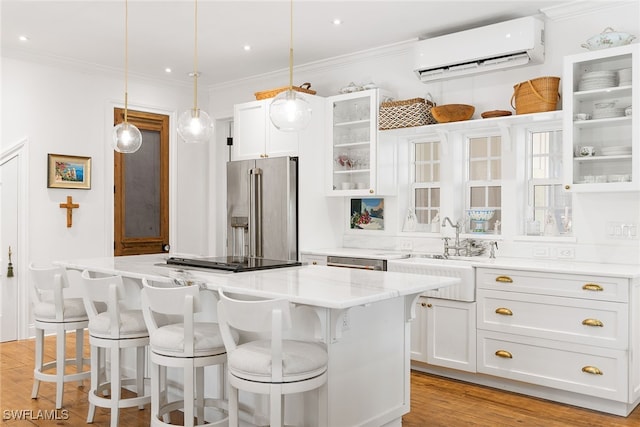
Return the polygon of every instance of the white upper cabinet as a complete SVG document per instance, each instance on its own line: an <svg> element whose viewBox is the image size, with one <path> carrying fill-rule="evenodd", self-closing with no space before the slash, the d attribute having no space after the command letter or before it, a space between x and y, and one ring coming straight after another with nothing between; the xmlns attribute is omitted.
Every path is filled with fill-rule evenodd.
<svg viewBox="0 0 640 427"><path fill-rule="evenodd" d="M285 156L298 156L299 132L282 132L275 127L269 117L269 106L273 98L238 104L234 106L234 142L232 150L232 160L238 160Z"/></svg>
<svg viewBox="0 0 640 427"><path fill-rule="evenodd" d="M563 125L565 144L565 189L573 191L627 191L640 189L639 131L638 127L639 119L640 93L638 89L640 65L640 44L634 44L619 47L599 50L565 57L563 81L564 113Z"/></svg>
<svg viewBox="0 0 640 427"><path fill-rule="evenodd" d="M395 190L394 170L395 164L395 151L382 152L378 140L378 107L381 101L379 88L328 97L326 114L328 127L327 132L329 140L327 144L327 194L331 196L364 196L393 194Z"/></svg>

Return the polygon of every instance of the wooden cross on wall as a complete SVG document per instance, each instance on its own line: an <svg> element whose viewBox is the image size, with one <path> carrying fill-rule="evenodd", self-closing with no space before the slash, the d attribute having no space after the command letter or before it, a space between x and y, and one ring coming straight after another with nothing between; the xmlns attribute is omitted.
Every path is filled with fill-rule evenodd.
<svg viewBox="0 0 640 427"><path fill-rule="evenodd" d="M72 203L72 196L67 196L67 202L65 203L60 203L60 208L66 208L67 210L67 228L72 227L72 210L75 208L79 208L79 204L75 203Z"/></svg>

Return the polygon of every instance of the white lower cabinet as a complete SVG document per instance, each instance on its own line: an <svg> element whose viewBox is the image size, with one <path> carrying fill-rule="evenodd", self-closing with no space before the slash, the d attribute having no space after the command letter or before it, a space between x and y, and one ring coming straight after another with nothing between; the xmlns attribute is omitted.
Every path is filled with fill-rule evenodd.
<svg viewBox="0 0 640 427"><path fill-rule="evenodd" d="M455 369L470 372L476 372L476 307L475 303L424 297L419 297L416 313L415 327L412 327L411 351L412 359L432 365Z"/></svg>
<svg viewBox="0 0 640 427"><path fill-rule="evenodd" d="M327 258L326 256L307 254L301 254L300 260L301 259L302 264L315 265L326 265L327 263Z"/></svg>
<svg viewBox="0 0 640 427"><path fill-rule="evenodd" d="M630 316L637 308L637 284L633 285L630 279L622 278L485 268L478 268L476 274L477 298L477 372L624 403L635 403L638 399L638 364L633 355L638 351L636 316Z"/></svg>

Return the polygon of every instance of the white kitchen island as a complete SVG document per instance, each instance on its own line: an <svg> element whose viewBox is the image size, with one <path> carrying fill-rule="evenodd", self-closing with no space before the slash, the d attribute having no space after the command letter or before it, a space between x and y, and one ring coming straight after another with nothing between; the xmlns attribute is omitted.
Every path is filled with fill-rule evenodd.
<svg viewBox="0 0 640 427"><path fill-rule="evenodd" d="M231 293L268 298L285 298L295 304L295 328L291 336L299 339L318 340L326 344L329 356L328 383L319 390L287 397L285 423L294 425L339 427L344 426L401 426L401 416L410 411L410 322L414 316L415 301L422 292L458 283L459 279L392 272L371 271L321 266L306 266L238 273L228 273L214 270L184 269L161 265L169 255L144 255L138 256L97 258L60 261L56 263L72 270L86 270L101 274L118 274L132 280L177 278L178 282L191 281L213 291L221 289ZM260 422L268 407L264 399L240 395L244 402L255 407Z"/></svg>

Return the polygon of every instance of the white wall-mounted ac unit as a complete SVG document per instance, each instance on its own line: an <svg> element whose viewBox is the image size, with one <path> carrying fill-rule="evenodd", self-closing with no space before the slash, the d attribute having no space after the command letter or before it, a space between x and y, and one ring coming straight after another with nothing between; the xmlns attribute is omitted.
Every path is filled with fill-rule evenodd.
<svg viewBox="0 0 640 427"><path fill-rule="evenodd" d="M536 17L525 17L419 41L415 44L415 63L414 70L421 81L426 83L432 81L459 77L513 67L540 63L544 62L544 22Z"/></svg>

